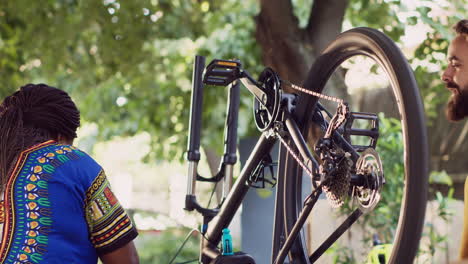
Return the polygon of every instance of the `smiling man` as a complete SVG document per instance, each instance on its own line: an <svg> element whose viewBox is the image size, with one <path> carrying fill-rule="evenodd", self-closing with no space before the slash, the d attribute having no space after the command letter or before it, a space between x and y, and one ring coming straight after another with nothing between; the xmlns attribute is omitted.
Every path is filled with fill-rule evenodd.
<svg viewBox="0 0 468 264"><path fill-rule="evenodd" d="M453 27L456 33L456 37L452 41L448 49L447 60L448 58L448 65L442 75L442 79L445 83L446 87L452 94L447 105L446 111L446 115L449 120L454 122L463 120L468 114L468 20L461 20ZM465 196L464 215L464 224L461 242L460 253L460 259L468 259L468 203L466 197L468 197L468 183L465 179L464 198Z"/></svg>
<svg viewBox="0 0 468 264"><path fill-rule="evenodd" d="M451 121L459 121L468 115L468 20L460 20L454 27L457 34L451 43L448 50L448 65L442 76L442 80L446 83L446 88L450 90L452 94L447 106L447 112L446 110L447 118Z"/></svg>

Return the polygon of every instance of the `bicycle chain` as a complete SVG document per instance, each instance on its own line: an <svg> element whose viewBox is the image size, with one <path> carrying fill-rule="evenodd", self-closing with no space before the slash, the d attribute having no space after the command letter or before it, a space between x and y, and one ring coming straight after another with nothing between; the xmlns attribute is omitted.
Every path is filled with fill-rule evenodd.
<svg viewBox="0 0 468 264"><path fill-rule="evenodd" d="M326 95L316 92L312 91L296 85L286 80L282 80L285 84L294 89L313 96L323 99L335 102L341 104L339 103L344 103L344 100L340 98L328 95Z"/></svg>
<svg viewBox="0 0 468 264"><path fill-rule="evenodd" d="M323 99L335 102L339 104L345 103L343 99L331 96L308 90L302 87L296 85L286 80L282 80L280 81L294 89L313 96ZM306 165L302 163L298 156L289 146L279 133L276 133L282 144L285 146L287 150L293 157L298 163L307 173L312 178L313 178L313 174L310 170Z"/></svg>
<svg viewBox="0 0 468 264"><path fill-rule="evenodd" d="M279 138L281 143L284 145L287 150L300 166L304 169L311 179L313 179L313 172L301 161L299 157L291 148L286 142L286 140L278 133L276 133L277 137Z"/></svg>
<svg viewBox="0 0 468 264"><path fill-rule="evenodd" d="M347 172L340 172L344 174L338 175L334 182L328 177L314 190L322 189L325 193L328 200L332 207L336 208L341 206L344 202L344 198L347 196L348 192L350 178ZM283 83L296 90L322 99L332 101L337 103L341 106L344 105L344 100L340 98L335 97L308 90L302 87L296 85L288 81L282 80ZM306 172L313 180L313 172L303 163L299 157L286 142L284 138L279 133L275 133L287 150L296 161ZM327 130L327 132L332 133Z"/></svg>

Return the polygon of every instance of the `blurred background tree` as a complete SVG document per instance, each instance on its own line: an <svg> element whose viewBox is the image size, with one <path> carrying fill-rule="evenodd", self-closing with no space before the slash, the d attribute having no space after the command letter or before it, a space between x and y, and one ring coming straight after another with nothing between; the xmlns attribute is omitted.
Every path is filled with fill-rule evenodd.
<svg viewBox="0 0 468 264"><path fill-rule="evenodd" d="M57 0L38 2L20 0L0 2L0 98L27 82L45 82L69 91L78 102L85 121L99 125L99 139L109 139L116 135L127 136L143 131L151 134L152 150L149 159L181 159L185 148L189 102L192 58L197 53L213 58L239 58L252 73L257 73L265 66L273 67L284 78L300 84L315 57L339 32L352 27L367 26L381 29L404 48L415 71L418 82L423 94L429 122L433 169L459 173L466 170L466 163L462 162L460 154L468 151L468 144L463 139L468 130L463 124L450 124L443 120L441 112L449 93L444 93L439 76L449 41L452 36L450 26L464 16L466 0L442 1L358 0L311 0L243 1L242 5L233 0L222 1L198 0L141 0L120 2L116 0L93 1ZM220 88L211 88L206 91L204 116L206 131L221 138L225 100L218 100L226 95ZM240 129L241 137L255 133L250 123L251 96L243 96ZM425 38L409 47L404 38L409 28L417 25L427 33ZM339 77L334 79L331 91L339 92L342 82ZM204 137L204 146L214 147L220 143Z"/></svg>
<svg viewBox="0 0 468 264"><path fill-rule="evenodd" d="M28 1L5 1L0 4L0 57L1 81L0 96L3 97L26 82L45 82L69 91L79 104L84 120L98 124L100 139L108 139L116 135L130 136L142 131L147 131L152 135L153 149L153 159L181 158L187 129L192 59L195 53L229 58L236 56L244 58L245 65L258 64L258 50L252 37L253 21L247 18L253 16L256 11L253 1L240 6L234 1L202 1L142 0L121 2L110 0L100 1L51 1L32 3ZM216 99L224 93L218 89L207 89L207 116L211 115L210 122L206 124L210 131L219 131L224 122L219 110L224 107L223 101Z"/></svg>

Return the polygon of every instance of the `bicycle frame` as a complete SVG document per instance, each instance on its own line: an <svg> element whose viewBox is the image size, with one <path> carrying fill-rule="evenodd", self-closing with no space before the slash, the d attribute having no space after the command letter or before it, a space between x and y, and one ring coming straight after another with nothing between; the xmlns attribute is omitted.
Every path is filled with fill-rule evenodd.
<svg viewBox="0 0 468 264"><path fill-rule="evenodd" d="M216 246L221 240L222 229L228 227L249 189L248 180L251 174L256 168L264 156L270 152L276 142L276 140L272 138L267 138L263 133L247 161L240 175L229 194L224 201L219 211L217 216L212 219L204 236L201 249L201 257L200 261L203 263L207 263L221 254L216 248Z"/></svg>
<svg viewBox="0 0 468 264"><path fill-rule="evenodd" d="M200 158L199 148L200 144L201 110L203 91L202 77L205 58L197 55L194 65L192 99L191 106L190 129L187 156L189 163L188 185L186 199L186 211L198 210L204 217L200 247L200 262L204 264L210 263L222 253L216 248L221 239L222 230L228 227L249 189L249 178L265 156L269 154L278 139L268 130L263 132L245 164L237 180L230 191L229 187L232 180L232 168L236 161L237 122L239 106L239 82L235 81L231 84L227 114L225 144L225 152L220 171L213 179L202 178L197 172L197 164ZM305 164L310 164L310 171L318 171L318 163L308 149L305 141L301 134L301 129L296 122L293 114L295 97L287 94L281 94L282 105L278 121L285 125L286 132ZM195 184L196 180L209 181L218 181L224 177L227 186L224 190L223 201L220 208L210 209L201 207L196 201L195 190ZM320 188L316 188L318 192L304 208L298 221L282 245L274 244L272 258L275 263L282 263L290 249L320 193ZM276 194L275 204L274 233L283 233L283 196L279 190ZM342 233L363 213L357 210L343 223L342 228L330 236L321 252L313 253L317 259ZM351 153L351 157L355 162L359 156L351 144L336 132L331 135L341 146L345 150ZM328 127L327 121L318 114L319 110L314 110L313 119L323 127ZM284 175L278 175L278 182L283 180ZM280 156L285 150L280 147Z"/></svg>

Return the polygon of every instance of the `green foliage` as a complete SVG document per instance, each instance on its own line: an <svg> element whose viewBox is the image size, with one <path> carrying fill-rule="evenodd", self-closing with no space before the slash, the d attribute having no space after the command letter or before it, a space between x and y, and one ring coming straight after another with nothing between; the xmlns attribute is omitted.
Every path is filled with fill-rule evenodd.
<svg viewBox="0 0 468 264"><path fill-rule="evenodd" d="M18 86L24 74L18 71L18 64L24 64L24 61L22 57L22 51L17 49L18 43L20 40L19 35L14 29L14 25L3 23L3 19L5 16L5 12L0 9L0 67L2 74L0 74L0 82L3 84Z"/></svg>
<svg viewBox="0 0 468 264"><path fill-rule="evenodd" d="M396 229L396 225L398 222L399 214L396 214L400 209L403 196L404 180L403 142L401 131L401 124L399 120L392 118L386 118L381 114L379 117L379 130L380 136L376 149L380 156L384 170L386 182L382 190L381 199L379 203L372 214L364 216L364 220L362 224L372 226L375 230L369 231L364 240L371 241L372 232L378 233L382 242L386 243L391 242Z"/></svg>
<svg viewBox="0 0 468 264"><path fill-rule="evenodd" d="M429 183L432 184L443 184L448 186L452 186L453 185L453 181L451 177L448 175L446 171L432 171L430 174L429 179Z"/></svg>
<svg viewBox="0 0 468 264"><path fill-rule="evenodd" d="M298 18L299 22L299 26L302 28L306 27L308 22L311 11L311 7L313 6L313 0L292 0L291 2L293 6L293 11L295 16Z"/></svg>
<svg viewBox="0 0 468 264"><path fill-rule="evenodd" d="M349 7L346 13L346 18L354 27L363 26L381 29L386 34L391 37L394 41L398 41L404 33L405 21L399 21L397 15L399 11L401 11L401 0L349 0Z"/></svg>
<svg viewBox="0 0 468 264"><path fill-rule="evenodd" d="M354 255L351 249L347 247L339 245L338 243L334 243L325 253L331 255L332 257L333 255L332 260L334 264L349 264L356 263L356 258L355 260Z"/></svg>
<svg viewBox="0 0 468 264"><path fill-rule="evenodd" d="M423 255L431 256L423 263L435 263L434 257L437 252L448 252L448 247L449 238L447 234L436 228L434 224L434 219L430 219L426 221L423 232L423 242L419 249L418 258ZM453 193L454 189L451 187L447 196L442 195L439 191L436 194L436 202L435 217L440 218L444 221L446 227L448 228L451 223L454 212L448 208L448 202L453 200Z"/></svg>
<svg viewBox="0 0 468 264"><path fill-rule="evenodd" d="M413 72L421 92L423 98L424 104L424 108L428 123L431 125L432 123L439 114L439 107L447 102L450 93L446 93L440 92L445 89L443 83L439 80L440 78L439 72L430 71L427 66L416 66Z"/></svg>
<svg viewBox="0 0 468 264"><path fill-rule="evenodd" d="M215 58L241 58L245 66L258 73L259 51L253 36L254 24L253 15L259 11L255 0L244 1L242 6L235 0L222 1L141 0L120 2L115 0L95 1L59 1L33 2L21 0L17 1L1 1L0 6L0 77L2 82L0 97L4 97L26 82L45 82L69 91L77 102L85 120L98 124L100 139L108 139L116 135L127 136L147 130L152 136L152 159L181 159L185 146L189 113L192 63L195 53L208 56L207 60ZM206 87L204 102L204 146L221 145L227 94L222 88ZM251 97L242 99L242 116L248 117L241 121L241 136L253 130L245 125L250 118Z"/></svg>
<svg viewBox="0 0 468 264"><path fill-rule="evenodd" d="M178 249L179 249L190 230L186 228L179 228L175 229L169 229L165 230L160 233L143 233L138 236L136 243L141 264L169 263L175 255ZM176 259L174 263L179 263L197 259L199 250L198 239L197 235L192 235Z"/></svg>
<svg viewBox="0 0 468 264"><path fill-rule="evenodd" d="M371 213L363 215L358 222L363 228L364 234L362 241L364 246L371 244L373 234L378 234L380 239L384 243L392 243L400 215L396 212L400 211L404 187L404 181L403 140L401 130L402 128L399 120L392 118L386 118L381 113L379 116L379 129L380 137L376 148L382 161L385 175L386 182L382 189L381 199L377 206ZM434 214L436 218L442 219L446 225L450 224L453 213L448 207L448 202L452 200L453 195L452 180L445 171L440 172L431 172L430 179L430 184L434 184L445 185L449 187L449 193L445 196L431 188L430 192L436 193ZM428 241L420 247L419 255L425 254L433 259L437 249L448 250L447 240L449 238L439 230L435 229L434 224L435 218L426 220L421 241ZM335 255L335 263L355 263L354 257L354 253L342 245L329 252ZM351 207L343 206L341 213L345 215L349 215L351 211Z"/></svg>
<svg viewBox="0 0 468 264"><path fill-rule="evenodd" d="M434 257L437 252L447 252L449 239L448 235L437 228L434 224L436 218L442 219L447 229L451 224L454 214L453 210L449 208L449 202L454 200L453 196L454 190L452 180L445 171L439 172L431 172L429 181L430 185L430 193L435 193L435 198L433 202L434 212L430 218L426 220L423 232L423 237L421 245L419 249L419 256L424 254L431 257L423 263L435 263ZM447 195L444 195L439 191L434 188L435 184L439 185L444 185L448 187L448 191Z"/></svg>

